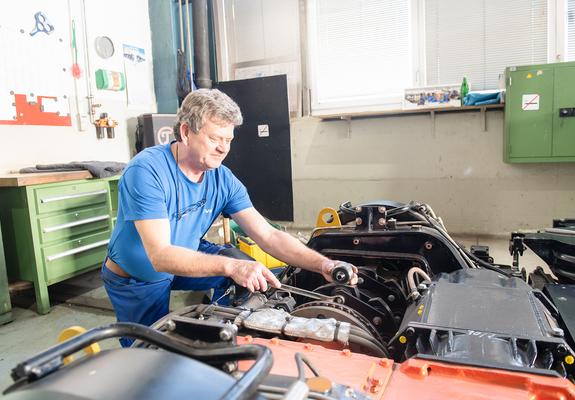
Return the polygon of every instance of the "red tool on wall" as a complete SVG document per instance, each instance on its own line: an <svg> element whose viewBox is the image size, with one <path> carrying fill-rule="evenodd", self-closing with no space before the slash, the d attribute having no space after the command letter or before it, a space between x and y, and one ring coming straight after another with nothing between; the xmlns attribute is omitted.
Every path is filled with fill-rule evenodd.
<svg viewBox="0 0 575 400"><path fill-rule="evenodd" d="M77 46L76 39L75 20L72 20L72 42L73 56L73 60L72 69L71 67L72 74L75 79L79 79L81 77L82 73L81 69L78 63L78 51Z"/></svg>

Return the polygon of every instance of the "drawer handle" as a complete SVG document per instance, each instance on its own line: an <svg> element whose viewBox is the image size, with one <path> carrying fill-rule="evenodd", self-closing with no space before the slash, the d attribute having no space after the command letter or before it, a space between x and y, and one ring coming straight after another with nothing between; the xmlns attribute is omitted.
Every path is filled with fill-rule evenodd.
<svg viewBox="0 0 575 400"><path fill-rule="evenodd" d="M49 233L63 229L69 228L90 223L108 219L111 215L101 215L103 216L98 216L81 220L75 221L69 223L48 227L44 228L43 231L45 233Z"/></svg>
<svg viewBox="0 0 575 400"><path fill-rule="evenodd" d="M47 261L52 261L71 255L77 254L88 250L106 245L109 243L109 239L104 240L100 241L94 243L76 248L52 255L47 257Z"/></svg>
<svg viewBox="0 0 575 400"><path fill-rule="evenodd" d="M97 191L80 193L62 196L58 196L46 198L41 199L40 202L43 203L47 203L59 201L79 198L109 193L107 189Z"/></svg>

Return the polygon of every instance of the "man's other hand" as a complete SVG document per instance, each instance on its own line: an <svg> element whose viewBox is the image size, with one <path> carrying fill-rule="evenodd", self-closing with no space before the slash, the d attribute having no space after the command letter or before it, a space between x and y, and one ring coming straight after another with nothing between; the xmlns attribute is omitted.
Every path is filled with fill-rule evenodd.
<svg viewBox="0 0 575 400"><path fill-rule="evenodd" d="M333 282L332 271L337 265L341 261L333 260L324 260L321 265L321 272L325 279L329 282ZM350 280L349 285L356 285L358 282L358 274L357 276L358 271L357 267L352 265L352 275Z"/></svg>
<svg viewBox="0 0 575 400"><path fill-rule="evenodd" d="M260 263L255 261L239 260L234 260L234 261L230 269L229 277L241 286L246 288L251 292L258 291L265 292L268 288L268 281L274 288L281 288L281 283L270 270Z"/></svg>

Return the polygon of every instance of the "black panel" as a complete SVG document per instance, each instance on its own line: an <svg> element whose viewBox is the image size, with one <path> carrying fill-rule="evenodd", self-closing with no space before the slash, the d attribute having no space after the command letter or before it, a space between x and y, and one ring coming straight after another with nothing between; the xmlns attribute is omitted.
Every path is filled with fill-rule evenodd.
<svg viewBox="0 0 575 400"><path fill-rule="evenodd" d="M273 220L293 221L293 202L289 114L286 75L276 76L216 83L215 87L224 92L237 102L241 109L244 119L244 124L236 129L231 151L224 162L244 184L247 188L254 206L266 217ZM268 125L269 136L261 138L258 134L258 125Z"/></svg>
<svg viewBox="0 0 575 400"><path fill-rule="evenodd" d="M161 144L166 144L175 139L173 133L173 126L175 122L176 114L143 114L138 116L138 129L136 137L136 151L139 152L145 148Z"/></svg>

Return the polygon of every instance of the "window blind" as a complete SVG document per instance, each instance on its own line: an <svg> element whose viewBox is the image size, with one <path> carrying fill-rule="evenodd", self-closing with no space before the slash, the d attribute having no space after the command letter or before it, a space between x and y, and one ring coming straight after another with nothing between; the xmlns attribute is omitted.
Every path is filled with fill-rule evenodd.
<svg viewBox="0 0 575 400"><path fill-rule="evenodd" d="M508 66L543 63L547 62L547 0L510 0L506 1L492 0L425 0L425 44L426 80L428 85L461 83L463 76L467 77L472 90L497 89L500 76Z"/></svg>
<svg viewBox="0 0 575 400"><path fill-rule="evenodd" d="M413 85L410 7L410 2L406 0L316 0L310 2L311 11L309 15L310 55L313 80L315 86L312 90L312 101L316 109L327 108L345 104L374 103L375 98L383 103L387 99L400 99L405 88Z"/></svg>
<svg viewBox="0 0 575 400"><path fill-rule="evenodd" d="M575 61L575 0L568 0L567 9L567 61Z"/></svg>

